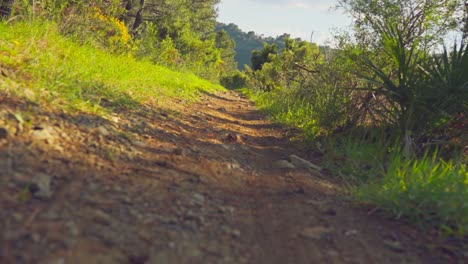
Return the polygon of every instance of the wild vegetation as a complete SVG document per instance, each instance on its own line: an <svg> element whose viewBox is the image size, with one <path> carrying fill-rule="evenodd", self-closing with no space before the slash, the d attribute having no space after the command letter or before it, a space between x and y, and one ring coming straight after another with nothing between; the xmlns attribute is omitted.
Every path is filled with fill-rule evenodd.
<svg viewBox="0 0 468 264"><path fill-rule="evenodd" d="M118 109L128 109L170 97L196 101L197 92L223 89L216 82L230 88L248 87L244 91L277 121L302 128L307 140L323 157L323 162L330 172L349 183L350 191L361 201L438 231L466 237L468 230L468 174L466 170L467 157L468 95L467 13L461 1L397 0L342 0L339 5L354 18L354 35L344 34L337 36L338 48L322 49L316 44L282 35L277 39L264 39L248 32L249 42L266 42L251 54L250 66L241 72L235 69L245 64L241 59L235 60L235 49L243 47L230 38L228 30L215 32L217 0L109 1L22 1L0 1L0 75L0 90L3 96L14 96L43 105L64 107L70 110L103 114ZM443 45L446 36L453 31L461 32L459 41Z"/></svg>
<svg viewBox="0 0 468 264"><path fill-rule="evenodd" d="M200 19L208 22L205 17L192 18L182 21L169 21L163 25L159 20L168 19L169 14L164 14L149 2L141 1L143 6L133 6L129 2L125 5L119 1L96 1L92 3L77 1L44 1L31 3L22 1L1 1L3 20L0 24L0 68L3 76L0 80L1 93L18 96L27 100L50 106L103 114L116 109L134 108L140 104L163 101L167 98L179 98L186 101L196 100L198 92L223 89L221 87L196 76L203 76L216 82L219 77L229 71L229 67L235 67L232 61L233 54L221 47L229 48L222 36L218 37L214 30L214 19L210 22L213 26L210 31L208 24L203 30L190 28L191 19ZM135 20L141 19L133 11L159 15L157 17L145 16L137 27ZM213 3L208 1L195 3L214 13ZM185 34L174 28L177 25L186 28ZM191 7L188 3L183 4L180 0L181 9ZM222 60L222 55L227 61L231 59L231 65ZM164 10L172 10L169 6L163 5ZM159 29L154 26L158 21ZM170 16L175 20L179 18Z"/></svg>
<svg viewBox="0 0 468 264"><path fill-rule="evenodd" d="M427 1L423 0L401 1L377 1L341 0L338 7L343 9L354 18L354 34L343 33L337 36L338 47L323 53L314 43L285 39L285 48L281 50L269 44L252 54L252 68L246 69L244 82L250 89L245 91L267 112L280 122L302 128L307 139L324 158L323 162L333 175L337 175L349 183L351 192L361 201L368 202L397 216L413 220L424 226L455 235L465 236L468 231L468 174L466 170L468 138L468 59L466 38L467 10L462 1ZM448 43L446 36L458 32L458 39Z"/></svg>
<svg viewBox="0 0 468 264"><path fill-rule="evenodd" d="M4 1L0 2L2 14L9 22L39 20L48 21L56 24L61 34L83 43L90 43L94 46L110 51L116 54L126 54L138 59L147 61L173 69L192 72L201 77L216 82L222 76L226 75L236 67L232 43L224 36L215 32L216 10L215 5L219 2L214 0L196 1L179 0L175 1L122 1L118 0L106 1L47 1Z"/></svg>

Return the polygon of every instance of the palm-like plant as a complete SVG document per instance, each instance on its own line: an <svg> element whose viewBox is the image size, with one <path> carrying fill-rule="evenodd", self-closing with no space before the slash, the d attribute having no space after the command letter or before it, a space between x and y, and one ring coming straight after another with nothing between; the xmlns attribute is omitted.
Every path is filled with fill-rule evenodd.
<svg viewBox="0 0 468 264"><path fill-rule="evenodd" d="M434 56L432 63L428 67L427 73L428 81L428 91L424 99L432 109L436 117L451 116L455 114L468 111L468 55L467 51L468 45L462 41L460 45L454 44L450 52L445 46L442 54Z"/></svg>

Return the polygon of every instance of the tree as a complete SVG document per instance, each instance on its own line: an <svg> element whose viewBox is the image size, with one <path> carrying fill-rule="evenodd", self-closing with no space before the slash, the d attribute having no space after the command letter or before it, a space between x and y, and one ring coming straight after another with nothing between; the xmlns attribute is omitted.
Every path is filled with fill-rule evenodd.
<svg viewBox="0 0 468 264"><path fill-rule="evenodd" d="M356 33L356 38L360 41L369 45L379 46L379 42L381 41L379 29L384 25L394 24L396 30L406 35L402 36L405 41L404 45L409 45L412 43L418 42L419 47L431 48L438 44L446 34L449 31L457 28L461 19L459 14L463 14L463 0L340 0L338 6L342 8L354 18L354 26Z"/></svg>
<svg viewBox="0 0 468 264"><path fill-rule="evenodd" d="M339 5L355 18L355 43L347 43L343 48L349 48L351 58L355 64L354 73L365 81L364 89L376 95L385 98L376 109L381 117L394 122L399 128L407 153L411 153L412 142L416 136L429 127L446 109L438 109L436 104L432 104L442 93L433 91L441 88L430 85L433 81L431 77L427 77L427 69L431 67L433 60L432 53L436 51L449 31L458 29L463 6L461 0L341 0ZM450 94L450 98L464 98L462 89L443 89Z"/></svg>
<svg viewBox="0 0 468 264"><path fill-rule="evenodd" d="M224 63L225 63L226 67L226 73L230 73L234 71L237 67L237 63L234 58L236 53L235 52L235 42L229 36L226 31L222 30L216 33L215 43L216 47L217 48L221 50L221 58Z"/></svg>
<svg viewBox="0 0 468 264"><path fill-rule="evenodd" d="M264 43L264 46L262 50L254 50L252 53L251 62L253 71L260 70L261 70L263 66L266 62L270 61L272 55L276 55L278 53L278 49L276 45L277 44L270 44Z"/></svg>

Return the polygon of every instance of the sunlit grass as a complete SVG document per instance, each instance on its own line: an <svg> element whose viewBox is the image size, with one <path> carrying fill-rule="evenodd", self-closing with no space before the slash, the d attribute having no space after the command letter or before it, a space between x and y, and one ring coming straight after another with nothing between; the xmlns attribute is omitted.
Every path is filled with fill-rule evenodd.
<svg viewBox="0 0 468 264"><path fill-rule="evenodd" d="M67 109L98 113L104 113L116 108L134 108L141 104L150 102L157 103L168 98L176 98L189 102L198 100L200 91L212 92L223 88L188 73L181 73L124 55L117 56L90 46L83 46L59 34L55 25L48 23L16 23L10 24L0 23L0 65L4 74L0 78L0 91L5 93L50 106L62 107Z"/></svg>
<svg viewBox="0 0 468 264"><path fill-rule="evenodd" d="M451 161L447 162L439 159L435 156L425 156L418 159L404 159L398 155L389 160L388 167L380 181L356 189L355 194L359 199L371 202L399 217L404 217L427 227L436 228L449 234L453 234L462 236L468 234L468 172L465 164L456 164Z"/></svg>

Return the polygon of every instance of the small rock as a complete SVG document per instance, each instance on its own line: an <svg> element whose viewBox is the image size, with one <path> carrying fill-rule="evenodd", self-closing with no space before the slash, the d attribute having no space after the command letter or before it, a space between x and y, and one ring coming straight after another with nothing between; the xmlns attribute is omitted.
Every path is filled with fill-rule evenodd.
<svg viewBox="0 0 468 264"><path fill-rule="evenodd" d="M33 179L33 184L31 187L31 191L34 197L41 199L48 199L52 197L53 193L51 189L52 181L53 177L49 175L41 173L38 173Z"/></svg>
<svg viewBox="0 0 468 264"><path fill-rule="evenodd" d="M241 233L240 230L236 229L232 229L234 230L231 230L231 235L235 237L240 237Z"/></svg>
<svg viewBox="0 0 468 264"><path fill-rule="evenodd" d="M39 242L41 238L39 234L38 233L35 233L31 234L31 240L37 243Z"/></svg>
<svg viewBox="0 0 468 264"><path fill-rule="evenodd" d="M240 162L235 161L231 163L227 163L226 166L227 169L230 170L240 169L241 167L239 163Z"/></svg>
<svg viewBox="0 0 468 264"><path fill-rule="evenodd" d="M310 227L303 230L299 235L304 238L309 239L320 239L330 234L331 234L332 230L330 228L322 226L318 226L314 227Z"/></svg>
<svg viewBox="0 0 468 264"><path fill-rule="evenodd" d="M233 207L229 206L219 206L218 208L219 212L223 213L227 213L226 212L231 214L235 212L235 209Z"/></svg>
<svg viewBox="0 0 468 264"><path fill-rule="evenodd" d="M354 230L349 230L345 232L345 236L354 236L359 234L359 231L357 230L352 229Z"/></svg>
<svg viewBox="0 0 468 264"><path fill-rule="evenodd" d="M66 263L64 258L61 258L54 260L48 263L53 264L64 264Z"/></svg>
<svg viewBox="0 0 468 264"><path fill-rule="evenodd" d="M240 137L239 136L235 134L230 133L226 136L225 140L229 142L236 142L240 140Z"/></svg>
<svg viewBox="0 0 468 264"><path fill-rule="evenodd" d="M195 204L202 205L205 203L205 197L203 195L196 193L194 194L193 195L192 200Z"/></svg>
<svg viewBox="0 0 468 264"><path fill-rule="evenodd" d="M76 224L74 222L70 221L71 222L67 222L65 225L73 236L78 236L80 235L80 231Z"/></svg>
<svg viewBox="0 0 468 264"><path fill-rule="evenodd" d="M133 141L133 145L139 147L146 147L146 143L141 141Z"/></svg>
<svg viewBox="0 0 468 264"><path fill-rule="evenodd" d="M235 150L235 147L230 145L222 144L221 143L221 147L225 149L226 150L231 151Z"/></svg>
<svg viewBox="0 0 468 264"><path fill-rule="evenodd" d="M97 222L106 225L110 225L112 222L112 217L106 213L100 210L94 210L93 213L93 219Z"/></svg>
<svg viewBox="0 0 468 264"><path fill-rule="evenodd" d="M103 126L99 126L97 129L97 131L100 135L105 136L109 136L110 134L108 130Z"/></svg>
<svg viewBox="0 0 468 264"><path fill-rule="evenodd" d="M5 128L1 127L0 128L0 139L4 139L8 138L8 132Z"/></svg>
<svg viewBox="0 0 468 264"><path fill-rule="evenodd" d="M233 228L228 227L230 226L223 226L222 228L226 234L227 234L233 237L240 237L241 233L240 230Z"/></svg>
<svg viewBox="0 0 468 264"><path fill-rule="evenodd" d="M395 241L385 240L383 242L385 246L394 251L399 253L404 252L404 250L400 242L399 241Z"/></svg>
<svg viewBox="0 0 468 264"><path fill-rule="evenodd" d="M54 139L55 130L51 127L47 126L35 126L31 134L31 137L36 140L46 140L50 141L50 140Z"/></svg>
<svg viewBox="0 0 468 264"><path fill-rule="evenodd" d="M121 198L122 202L123 202L127 204L132 204L132 201L130 197L128 196L124 196Z"/></svg>
<svg viewBox="0 0 468 264"><path fill-rule="evenodd" d="M321 171L322 169L322 168L308 161L301 158L296 155L290 155L289 158L292 164L298 168L312 169L315 170Z"/></svg>
<svg viewBox="0 0 468 264"><path fill-rule="evenodd" d="M293 164L286 160L279 160L273 163L273 167L279 169L294 169L296 168Z"/></svg>
<svg viewBox="0 0 468 264"><path fill-rule="evenodd" d="M223 112L227 112L227 109L223 107L222 107L218 109L218 111Z"/></svg>
<svg viewBox="0 0 468 264"><path fill-rule="evenodd" d="M190 151L186 149L181 148L177 148L173 150L173 153L176 155L182 156L186 156L189 155Z"/></svg>

